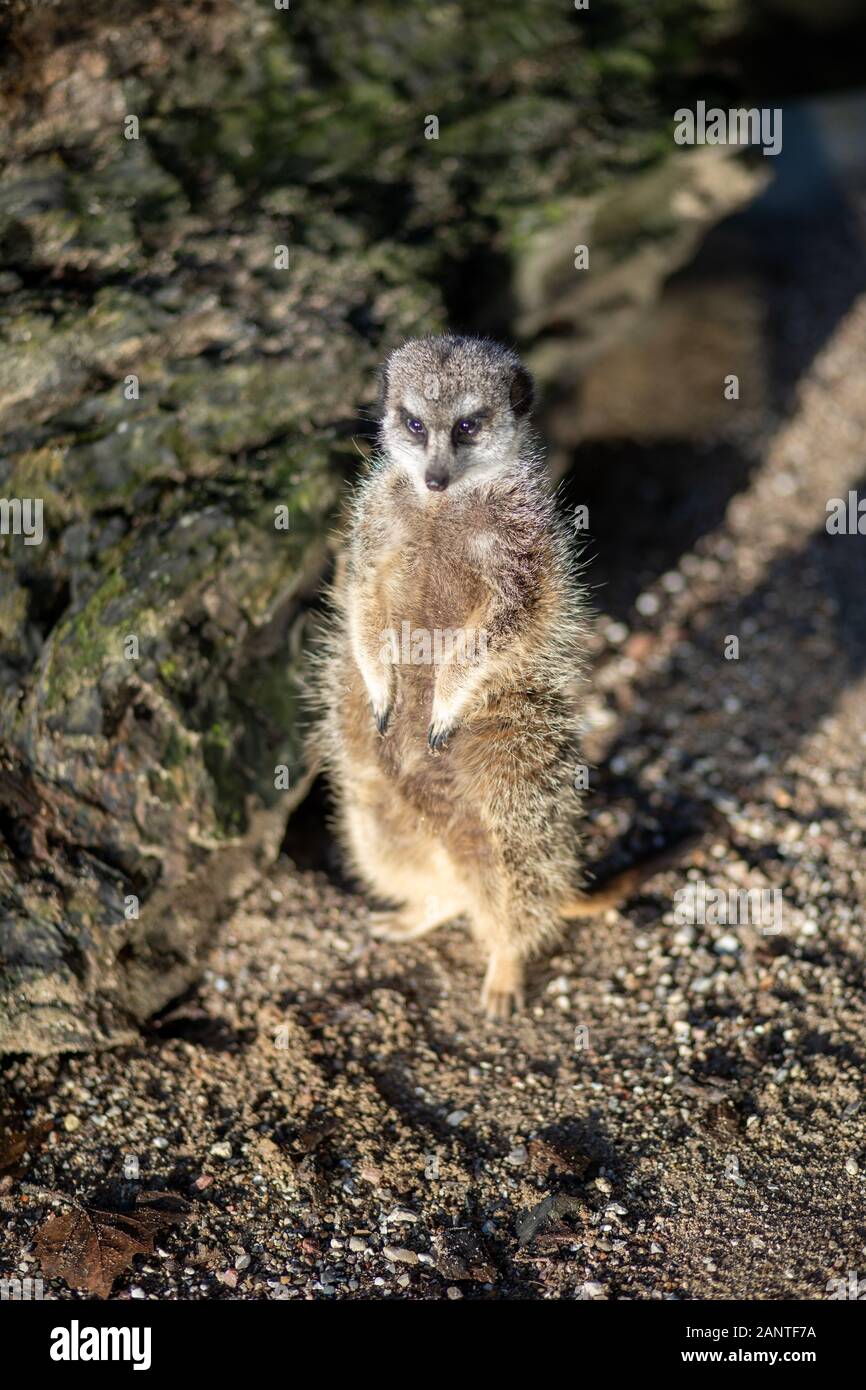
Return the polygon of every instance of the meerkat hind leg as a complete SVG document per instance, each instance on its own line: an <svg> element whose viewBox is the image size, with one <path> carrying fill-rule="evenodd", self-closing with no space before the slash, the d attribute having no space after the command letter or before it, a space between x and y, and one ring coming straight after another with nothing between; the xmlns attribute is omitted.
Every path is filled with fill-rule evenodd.
<svg viewBox="0 0 866 1390"><path fill-rule="evenodd" d="M453 917L460 915L458 910L444 915L440 912L426 912L414 906L404 906L399 908L373 911L370 915L370 931L372 936L379 940L396 942L413 940L428 934Z"/></svg>
<svg viewBox="0 0 866 1390"><path fill-rule="evenodd" d="M415 896L396 909L371 912L370 927L372 935L378 939L394 941L405 941L419 938L465 913L466 909L465 896L455 888L445 892L437 882L437 889L420 896Z"/></svg>
<svg viewBox="0 0 866 1390"><path fill-rule="evenodd" d="M519 955L505 945L496 945L491 951L481 992L481 1004L487 1016L495 1020L504 1020L523 1009L525 1003L523 962Z"/></svg>
<svg viewBox="0 0 866 1390"><path fill-rule="evenodd" d="M523 1009L525 1002L524 969L531 952L529 940L524 930L525 906L522 895L505 876L494 874L484 876L473 888L469 912L473 934L488 958L480 999L483 1010L488 1017L495 1020L505 1020Z"/></svg>
<svg viewBox="0 0 866 1390"><path fill-rule="evenodd" d="M464 911L463 896L456 893L450 863L436 842L406 826L395 828L380 807L371 808L358 798L347 803L345 821L347 838L352 860L359 874L373 894L381 900L397 905L389 909L371 911L369 922L371 934L377 939L399 941L420 937Z"/></svg>

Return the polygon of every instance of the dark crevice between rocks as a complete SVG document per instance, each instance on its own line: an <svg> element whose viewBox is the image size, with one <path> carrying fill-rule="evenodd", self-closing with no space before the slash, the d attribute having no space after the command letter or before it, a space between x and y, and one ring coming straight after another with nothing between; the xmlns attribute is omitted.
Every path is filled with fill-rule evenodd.
<svg viewBox="0 0 866 1390"><path fill-rule="evenodd" d="M280 852L292 861L296 868L303 872L316 872L324 874L335 887L345 891L352 891L358 888L345 871L333 832L333 805L325 776L318 776L314 781L307 796L288 820Z"/></svg>
<svg viewBox="0 0 866 1390"><path fill-rule="evenodd" d="M18 815L14 814L10 807L0 799L0 839L15 858L25 862L29 853L30 845L30 836L26 825Z"/></svg>
<svg viewBox="0 0 866 1390"><path fill-rule="evenodd" d="M193 986L177 998L171 1001L145 1024L143 1030L145 1037L159 1044L171 1039L179 1039L210 1051L225 1053L235 1053L247 1047L255 1040L256 1032L254 1028L233 1028L226 1020L213 1018L197 1003L198 986Z"/></svg>
<svg viewBox="0 0 866 1390"><path fill-rule="evenodd" d="M72 308L88 308L94 306L98 294L112 288L123 287L151 295L165 283L152 276L142 276L132 271L100 269L97 273L65 265L59 269L55 266L39 264L33 260L34 250L30 231L17 225L9 228L0 241L0 259L4 272L13 272L20 282L18 289L47 296L49 309L53 297L63 296L63 313L69 313Z"/></svg>
<svg viewBox="0 0 866 1390"><path fill-rule="evenodd" d="M71 589L68 577L44 572L23 577L22 583L28 592L28 605L26 621L28 626L34 628L43 642L65 615L71 602Z"/></svg>

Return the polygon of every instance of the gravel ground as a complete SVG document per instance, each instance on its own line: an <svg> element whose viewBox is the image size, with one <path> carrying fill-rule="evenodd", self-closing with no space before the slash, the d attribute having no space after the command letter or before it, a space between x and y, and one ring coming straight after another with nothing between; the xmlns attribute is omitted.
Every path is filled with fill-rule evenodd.
<svg viewBox="0 0 866 1390"><path fill-rule="evenodd" d="M162 1018L136 1048L93 1056L13 1060L4 1075L10 1104L22 1124L53 1124L0 1184L4 1220L0 1272L37 1273L34 1238L51 1205L42 1188L113 1206L143 1188L175 1192L193 1203L191 1221L171 1228L114 1283L114 1298L398 1298L823 1299L831 1280L866 1268L863 997L866 799L866 541L825 533L826 499L866 486L866 383L863 371L866 297L843 306L717 522L665 570L648 567L635 603L616 609L616 574L604 572L604 525L595 530L595 581L605 581L587 735L592 859L619 866L715 805L730 826L623 910L574 928L558 953L534 968L528 1012L504 1028L483 1020L477 1006L482 963L460 925L400 949L367 938L365 901L332 872L312 809L289 843L300 865L284 857L228 923L201 987ZM747 925L682 924L674 915L674 894L688 878L721 889L779 889L784 908L778 933ZM55 1278L47 1297L82 1297ZM727 636L739 636L740 660L724 659ZM789 320L810 318L805 291Z"/></svg>

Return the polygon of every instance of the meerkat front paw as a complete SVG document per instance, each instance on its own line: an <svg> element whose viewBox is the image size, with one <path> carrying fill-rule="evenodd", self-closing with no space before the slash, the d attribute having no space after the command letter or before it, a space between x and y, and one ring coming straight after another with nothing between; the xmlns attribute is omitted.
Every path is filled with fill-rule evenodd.
<svg viewBox="0 0 866 1390"><path fill-rule="evenodd" d="M428 730L428 745L431 753L436 753L442 749L461 723L464 716L466 701L462 691L443 688L441 676L434 694Z"/></svg>
<svg viewBox="0 0 866 1390"><path fill-rule="evenodd" d="M379 665L361 666L361 671L376 729L382 737L387 731L394 707L396 692L396 683L393 668Z"/></svg>
<svg viewBox="0 0 866 1390"><path fill-rule="evenodd" d="M387 732L392 712L392 707L390 703L383 705L378 705L371 701L370 707L373 714L374 720L378 733L384 737Z"/></svg>

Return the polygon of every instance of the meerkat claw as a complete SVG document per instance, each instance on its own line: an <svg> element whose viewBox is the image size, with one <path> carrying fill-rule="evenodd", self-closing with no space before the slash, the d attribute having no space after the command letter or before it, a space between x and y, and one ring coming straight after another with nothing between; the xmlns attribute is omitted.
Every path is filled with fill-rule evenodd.
<svg viewBox="0 0 866 1390"><path fill-rule="evenodd" d="M488 1018L494 1021L507 1021L513 1014L522 1012L525 1001L523 991L519 989L514 990L490 988L485 987L481 993L481 1001L484 1012Z"/></svg>
<svg viewBox="0 0 866 1390"><path fill-rule="evenodd" d="M390 719L391 711L390 706L382 710L377 710L375 706L371 706L373 713L376 726L378 733L383 737L386 733Z"/></svg>
<svg viewBox="0 0 866 1390"><path fill-rule="evenodd" d="M435 753L445 746L449 738L452 731L451 727L439 726L431 724L428 730L428 745L431 752Z"/></svg>

